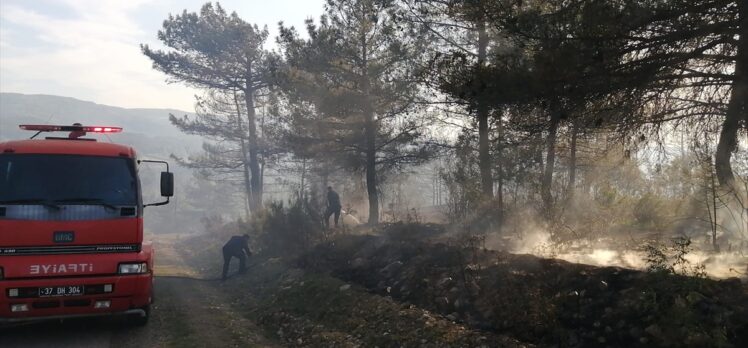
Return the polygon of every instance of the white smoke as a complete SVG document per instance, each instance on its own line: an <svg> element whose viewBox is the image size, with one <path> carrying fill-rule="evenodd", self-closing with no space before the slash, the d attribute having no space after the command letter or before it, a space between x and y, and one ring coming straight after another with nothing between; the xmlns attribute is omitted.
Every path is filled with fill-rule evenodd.
<svg viewBox="0 0 748 348"><path fill-rule="evenodd" d="M502 237L498 234L492 234L487 237L486 246L491 249L507 251L520 254L531 254L541 257L561 259L569 262L604 267L619 267L641 270L647 269L646 254L643 250L628 250L624 248L616 248L601 242L597 245L581 242L559 245L552 242L550 234L535 224L528 226L524 233L509 237ZM686 255L686 259L692 266L703 265L707 276L717 279L736 277L748 280L748 254L740 251L734 251L718 253L700 250L694 250ZM640 245L646 244L642 241Z"/></svg>

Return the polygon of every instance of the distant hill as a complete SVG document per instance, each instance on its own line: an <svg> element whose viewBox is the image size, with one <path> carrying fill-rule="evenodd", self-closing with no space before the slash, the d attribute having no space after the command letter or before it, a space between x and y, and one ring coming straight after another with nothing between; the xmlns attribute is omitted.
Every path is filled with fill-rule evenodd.
<svg viewBox="0 0 748 348"><path fill-rule="evenodd" d="M183 155L200 150L201 138L183 134L168 121L169 114L182 115L193 115L193 113L170 109L129 109L98 104L67 97L47 95L29 95L14 93L0 93L0 140L21 139L30 136L29 132L20 130L18 124L72 124L76 122L89 125L119 126L125 128L123 133L110 135L112 141L132 145L142 153L157 157L168 156L171 152Z"/></svg>

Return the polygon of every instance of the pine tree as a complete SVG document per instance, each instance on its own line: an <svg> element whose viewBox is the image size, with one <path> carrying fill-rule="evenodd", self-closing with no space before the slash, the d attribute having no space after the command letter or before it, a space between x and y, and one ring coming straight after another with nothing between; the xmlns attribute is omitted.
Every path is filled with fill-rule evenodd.
<svg viewBox="0 0 748 348"><path fill-rule="evenodd" d="M155 69L165 73L169 78L168 82L180 82L198 88L217 91L230 96L238 96L241 104L236 107L235 128L227 131L225 135L205 133L213 136L240 139L242 143L242 156L240 160L250 174L248 190L251 211L262 210L263 185L261 165L261 142L258 136L255 105L257 94L270 86L277 57L262 48L268 36L267 28L261 29L244 21L234 12L229 14L218 4L206 3L199 13L190 13L185 10L181 15L169 15L157 37L169 50L155 50L146 45L141 45L142 52L152 60ZM199 134L202 126L207 126L208 114L200 120L181 123L183 130L187 126L192 128L191 132ZM233 132L240 128L247 135L236 138Z"/></svg>
<svg viewBox="0 0 748 348"><path fill-rule="evenodd" d="M374 0L329 0L318 24L311 21L307 22L308 40L301 39L295 29L282 27L280 41L285 52L289 69L286 75L290 92L311 103L321 118L324 138L320 139L321 156L336 156L343 167L353 170L363 170L365 174L369 206L369 224L376 224L379 220L379 188L382 173L399 169L405 164L424 161L428 147L418 140L422 133L422 124L410 113L416 108L419 97L417 61L422 44L420 33L399 27L393 17L394 1Z"/></svg>

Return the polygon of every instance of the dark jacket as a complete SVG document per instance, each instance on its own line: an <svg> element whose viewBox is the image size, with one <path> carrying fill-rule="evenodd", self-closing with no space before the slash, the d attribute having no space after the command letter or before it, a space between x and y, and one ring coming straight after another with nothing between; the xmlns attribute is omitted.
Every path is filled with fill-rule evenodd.
<svg viewBox="0 0 748 348"><path fill-rule="evenodd" d="M327 199L328 201L328 207L335 209L340 209L341 207L340 198L338 194L334 191L328 191Z"/></svg>
<svg viewBox="0 0 748 348"><path fill-rule="evenodd" d="M248 246L247 239L241 236L232 236L230 240L223 246L224 253L235 255L241 255L244 250L248 256L252 254L251 253Z"/></svg>

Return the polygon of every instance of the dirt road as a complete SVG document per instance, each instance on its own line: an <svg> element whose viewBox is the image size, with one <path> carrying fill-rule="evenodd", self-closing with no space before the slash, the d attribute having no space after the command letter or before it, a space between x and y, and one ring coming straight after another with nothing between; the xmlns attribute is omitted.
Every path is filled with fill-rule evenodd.
<svg viewBox="0 0 748 348"><path fill-rule="evenodd" d="M194 276L194 272L186 267L172 247L173 236L165 236L155 241L157 253L156 264L155 301L150 321L146 327L129 327L123 318L95 318L39 323L0 329L0 347L166 347L272 347L277 345L264 337L260 328L233 310L229 299L218 295L219 283L179 278L183 276Z"/></svg>

